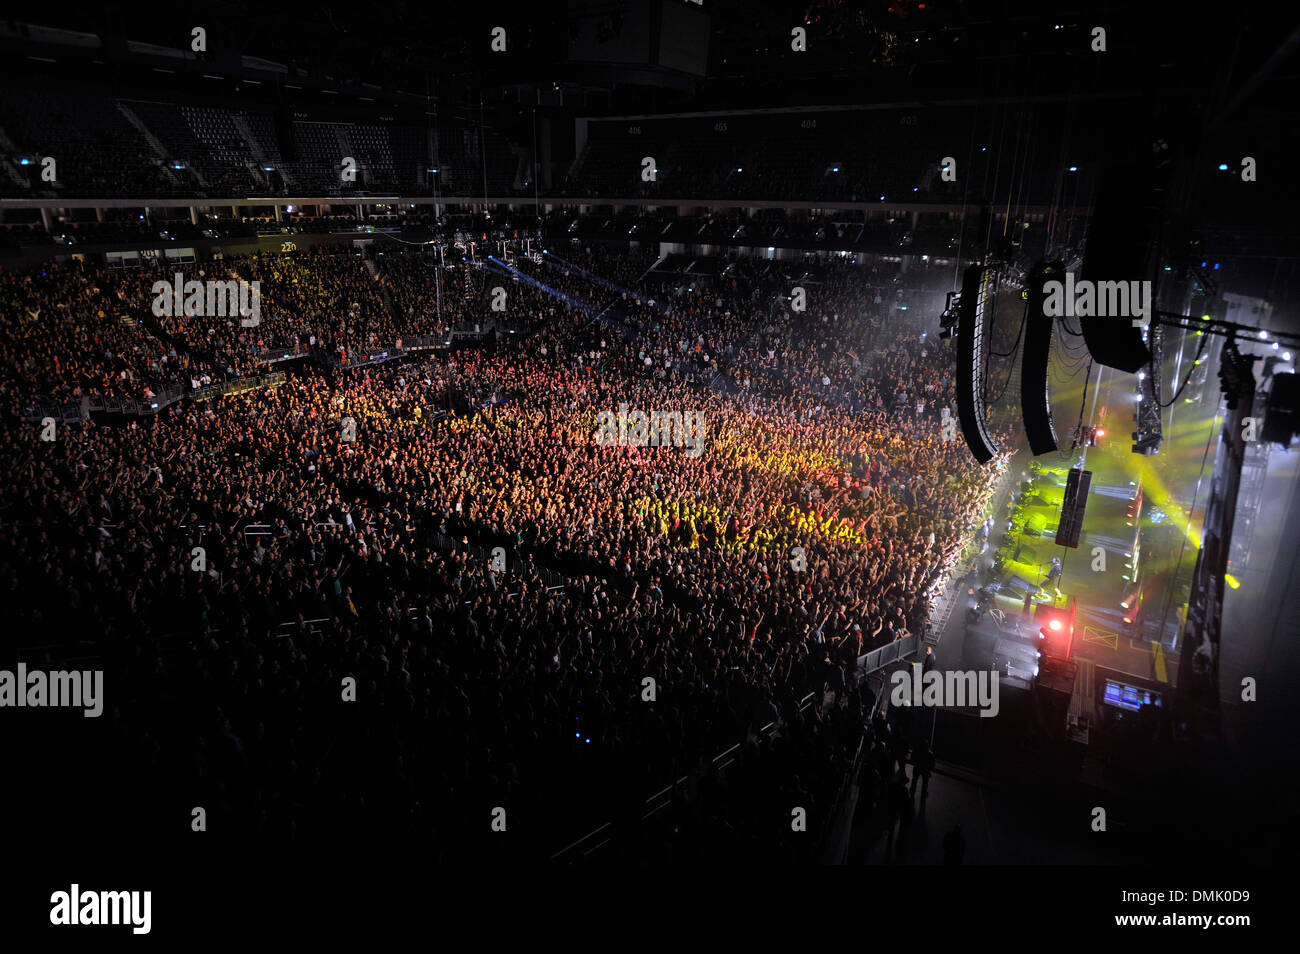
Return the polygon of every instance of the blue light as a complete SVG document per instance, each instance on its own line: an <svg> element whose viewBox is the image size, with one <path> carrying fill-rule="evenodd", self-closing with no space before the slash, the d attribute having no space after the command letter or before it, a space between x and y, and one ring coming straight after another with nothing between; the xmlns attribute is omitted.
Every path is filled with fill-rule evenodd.
<svg viewBox="0 0 1300 954"><path fill-rule="evenodd" d="M918 192L919 191L919 187L914 187L913 191L916 192Z"/></svg>
<svg viewBox="0 0 1300 954"><path fill-rule="evenodd" d="M1219 270L1220 268L1220 263L1215 262L1214 267L1213 265L1214 270Z"/></svg>
<svg viewBox="0 0 1300 954"><path fill-rule="evenodd" d="M838 173L840 171L839 167L833 167L831 171L836 172Z"/></svg>
<svg viewBox="0 0 1300 954"><path fill-rule="evenodd" d="M585 738L584 741L585 744L590 744L590 738Z"/></svg>
<svg viewBox="0 0 1300 954"><path fill-rule="evenodd" d="M1070 166L1068 169L1069 172L1073 173L1078 171L1078 167L1076 166Z"/></svg>
<svg viewBox="0 0 1300 954"><path fill-rule="evenodd" d="M1220 163L1218 167L1219 171L1227 171L1229 167L1227 163Z"/></svg>
<svg viewBox="0 0 1300 954"><path fill-rule="evenodd" d="M1203 261L1201 264L1202 269L1203 268L1207 267L1208 262Z"/></svg>
<svg viewBox="0 0 1300 954"><path fill-rule="evenodd" d="M20 161L20 166L26 166L31 164L30 160L26 158L22 158Z"/></svg>
<svg viewBox="0 0 1300 954"><path fill-rule="evenodd" d="M575 733L575 738L579 738L581 737L581 733L580 732L576 732L578 733Z"/></svg>

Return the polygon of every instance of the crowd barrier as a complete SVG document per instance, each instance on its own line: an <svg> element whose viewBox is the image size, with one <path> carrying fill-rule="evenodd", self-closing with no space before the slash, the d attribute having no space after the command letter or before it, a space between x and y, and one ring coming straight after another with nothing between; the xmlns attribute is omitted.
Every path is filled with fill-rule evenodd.
<svg viewBox="0 0 1300 954"><path fill-rule="evenodd" d="M314 356L322 363L331 368L350 368L382 363L414 352L447 348L469 342L477 342L485 338L493 332L494 326L488 325L469 328L454 328L444 335L405 336L392 344L344 355L334 352L315 351Z"/></svg>
<svg viewBox="0 0 1300 954"><path fill-rule="evenodd" d="M879 669L916 652L919 647L920 639L915 635L911 635L887 644L858 657L857 668L860 676L865 676Z"/></svg>
<svg viewBox="0 0 1300 954"><path fill-rule="evenodd" d="M294 347L282 347L269 349L257 355L257 359L262 363L272 364L309 355L309 350L301 346Z"/></svg>
<svg viewBox="0 0 1300 954"><path fill-rule="evenodd" d="M152 415L185 397L185 387L179 384L165 387L150 398L132 399L112 399L96 397L73 402L37 402L23 406L22 418L27 421L40 421L49 418L61 423L77 423L87 420L92 413L105 413L138 416Z"/></svg>
<svg viewBox="0 0 1300 954"><path fill-rule="evenodd" d="M57 422L74 423L85 421L94 413L118 414L128 416L150 416L178 402L188 395L197 402L207 401L217 397L242 393L282 383L286 376L281 372L261 375L212 384L191 390L180 384L164 388L150 399L135 399L94 398L77 402L42 402L24 405L22 416L25 421L41 421L49 417Z"/></svg>
<svg viewBox="0 0 1300 954"><path fill-rule="evenodd" d="M240 394L270 386L277 386L285 380L285 375L282 371L268 374L239 378L230 381L211 384L199 388L191 392L191 397L197 402L207 401L217 397Z"/></svg>

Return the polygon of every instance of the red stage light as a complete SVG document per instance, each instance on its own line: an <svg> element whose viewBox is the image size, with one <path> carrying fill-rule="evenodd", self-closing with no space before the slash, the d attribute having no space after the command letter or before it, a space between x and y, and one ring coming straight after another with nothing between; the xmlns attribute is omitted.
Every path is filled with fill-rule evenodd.
<svg viewBox="0 0 1300 954"><path fill-rule="evenodd" d="M1095 436L1098 438L1103 438L1106 433L1104 429L1098 428L1095 432Z"/></svg>
<svg viewBox="0 0 1300 954"><path fill-rule="evenodd" d="M1049 624L1050 628L1055 631L1059 631L1062 627L1062 622L1058 619L1052 619Z"/></svg>
<svg viewBox="0 0 1300 954"><path fill-rule="evenodd" d="M1132 624L1133 620L1130 617L1126 616L1122 620L1127 624Z"/></svg>

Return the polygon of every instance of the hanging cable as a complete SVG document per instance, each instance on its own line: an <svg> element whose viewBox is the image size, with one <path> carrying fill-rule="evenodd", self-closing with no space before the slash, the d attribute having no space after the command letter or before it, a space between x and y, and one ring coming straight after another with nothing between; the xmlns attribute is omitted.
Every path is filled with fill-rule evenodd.
<svg viewBox="0 0 1300 954"><path fill-rule="evenodd" d="M1019 348L1020 344L1026 324L1029 306L1028 302L1025 307L1020 325L1015 341L1007 352L1004 353L995 351L990 347L990 353L999 357L1008 357L1016 353Z"/></svg>
<svg viewBox="0 0 1300 954"><path fill-rule="evenodd" d="M1159 400L1159 395L1156 396L1157 404L1160 408L1167 408L1175 404L1189 383L1197 367L1209 339L1208 335L1203 334L1195 356L1186 376L1170 400L1166 403Z"/></svg>

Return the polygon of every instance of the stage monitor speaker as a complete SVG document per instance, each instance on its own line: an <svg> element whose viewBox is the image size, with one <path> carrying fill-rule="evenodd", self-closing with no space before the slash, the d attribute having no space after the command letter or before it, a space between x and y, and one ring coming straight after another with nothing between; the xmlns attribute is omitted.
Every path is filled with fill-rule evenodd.
<svg viewBox="0 0 1300 954"><path fill-rule="evenodd" d="M968 446L976 460L983 465L1002 451L988 431L983 393L987 341L985 324L992 312L997 276L996 269L975 263L964 274L957 328L957 398L959 421Z"/></svg>
<svg viewBox="0 0 1300 954"><path fill-rule="evenodd" d="M1054 280L1063 281L1064 265L1059 262L1037 264L1030 274L1028 308L1025 327L1025 339L1022 353L1021 386L1022 417L1032 454L1036 456L1058 449L1058 440L1052 416L1048 383L1048 367L1054 319L1045 313L1045 282Z"/></svg>
<svg viewBox="0 0 1300 954"><path fill-rule="evenodd" d="M1101 175L1079 279L1092 282L1123 282L1148 280L1150 260L1163 203L1163 192L1157 192L1157 174L1151 164L1115 165ZM1150 353L1142 338L1142 330L1133 326L1130 318L1111 316L1079 317L1084 339L1096 363L1134 374L1150 361Z"/></svg>
<svg viewBox="0 0 1300 954"><path fill-rule="evenodd" d="M1077 467L1069 470L1063 501L1061 519L1055 540L1056 545L1078 548L1092 473Z"/></svg>

